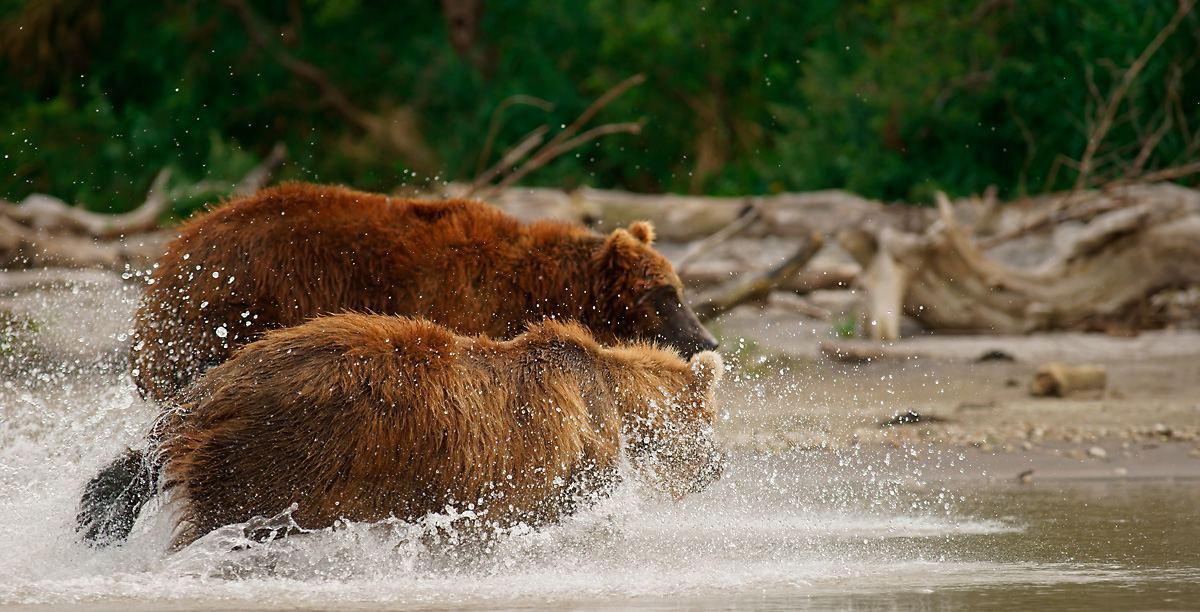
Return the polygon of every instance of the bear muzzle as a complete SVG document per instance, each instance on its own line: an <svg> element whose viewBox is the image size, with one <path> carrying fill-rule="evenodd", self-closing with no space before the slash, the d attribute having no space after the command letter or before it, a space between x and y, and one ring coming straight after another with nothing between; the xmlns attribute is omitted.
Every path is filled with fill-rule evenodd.
<svg viewBox="0 0 1200 612"><path fill-rule="evenodd" d="M649 299L659 321L652 334L653 339L659 343L673 347L686 359L699 352L713 350L719 346L719 342L704 326L694 311L682 301L677 291L669 287L663 287L668 290L652 293Z"/></svg>

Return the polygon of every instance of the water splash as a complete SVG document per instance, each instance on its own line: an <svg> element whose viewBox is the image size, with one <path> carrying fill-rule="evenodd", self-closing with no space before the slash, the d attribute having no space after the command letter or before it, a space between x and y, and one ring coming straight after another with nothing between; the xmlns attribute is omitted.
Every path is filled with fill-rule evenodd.
<svg viewBox="0 0 1200 612"><path fill-rule="evenodd" d="M878 574L886 577L894 565L926 562L920 551L906 545L904 539L991 533L1014 528L1003 523L959 517L925 500L929 492L906 479L880 476L872 484L808 466L803 455L769 457L739 453L720 482L678 504L654 498L632 478L602 503L557 525L535 530L523 526L482 534L455 528L464 515L451 512L411 523L395 520L374 524L341 523L330 529L262 541L246 535L264 527L263 522L224 527L177 553L168 553L174 511L160 502L149 504L124 547L93 549L78 542L72 525L82 483L125 445L137 443L153 415L125 377L99 374L59 383L0 389L0 408L6 416L0 428L0 544L0 604L55 604L120 603L183 608L215 602L239 606L316 606L362 602L436 606L515 605L637 597L676 598L805 587ZM860 468L852 457L844 460L852 473Z"/></svg>
<svg viewBox="0 0 1200 612"><path fill-rule="evenodd" d="M1030 528L1021 521L976 513L964 494L925 480L915 448L875 454L811 444L782 449L735 452L720 482L678 504L654 498L632 477L599 505L541 530L520 526L499 531L457 528L469 515L452 510L414 522L346 523L281 539L254 538L264 528L287 528L288 515L222 528L179 552L169 553L174 510L157 501L148 505L125 546L97 550L79 543L73 521L83 483L126 446L139 443L156 410L137 397L118 349L137 294L121 283L102 286L105 324L91 326L100 340L41 345L52 332L67 338L84 332L95 315L54 291L28 311L49 313L36 334L21 326L5 338L9 366L0 367L0 551L0 606L24 605L107 609L476 608L634 605L693 608L704 602L734 601L729 607L755 607L770 598L784 597L790 608L845 592L885 594L1029 581L1092 583L1130 576L1129 570L1068 563L1040 565L988 555L994 541ZM759 406L769 401L807 405L820 400L797 388L773 388L763 380L750 380L749 404ZM789 416L797 429L821 435L821 418ZM959 457L951 455L932 459L953 464ZM723 426L739 426L736 413Z"/></svg>

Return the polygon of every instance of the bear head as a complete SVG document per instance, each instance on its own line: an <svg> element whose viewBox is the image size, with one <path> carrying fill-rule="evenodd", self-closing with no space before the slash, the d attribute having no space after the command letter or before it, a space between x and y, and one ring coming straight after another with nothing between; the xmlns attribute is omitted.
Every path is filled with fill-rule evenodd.
<svg viewBox="0 0 1200 612"><path fill-rule="evenodd" d="M624 382L627 388L618 390L624 412L623 429L627 452L632 465L653 489L677 499L688 493L700 491L720 477L726 457L716 444L714 429L714 397L716 386L723 373L722 359L713 351L701 351L685 362L673 358L665 359L644 355L640 364L648 368L634 367L635 375Z"/></svg>
<svg viewBox="0 0 1200 612"><path fill-rule="evenodd" d="M592 276L597 303L596 311L592 314L600 319L590 326L594 329L609 329L617 338L636 338L672 347L686 358L702 351L710 351L718 346L717 340L703 325L693 310L684 302L681 282L669 261L653 248L654 230L649 222L636 222L627 229L617 229L605 238L592 263Z"/></svg>

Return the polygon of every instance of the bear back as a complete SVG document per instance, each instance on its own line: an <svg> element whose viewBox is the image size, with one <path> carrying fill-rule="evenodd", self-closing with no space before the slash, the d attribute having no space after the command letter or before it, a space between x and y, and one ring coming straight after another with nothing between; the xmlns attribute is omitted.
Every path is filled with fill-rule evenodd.
<svg viewBox="0 0 1200 612"><path fill-rule="evenodd" d="M421 317L462 334L484 333L497 338L513 338L531 323L549 317L579 320L604 343L635 339L654 339L687 355L717 345L683 301L681 284L669 262L652 248L653 229L644 223L603 236L573 223L547 220L524 225L495 207L469 199L423 202L318 185L286 184L225 203L184 224L157 264L135 318L132 348L133 376L145 396L160 402L181 389L203 371L227 360L236 348L253 340L266 330L297 325L315 316L352 311Z"/></svg>

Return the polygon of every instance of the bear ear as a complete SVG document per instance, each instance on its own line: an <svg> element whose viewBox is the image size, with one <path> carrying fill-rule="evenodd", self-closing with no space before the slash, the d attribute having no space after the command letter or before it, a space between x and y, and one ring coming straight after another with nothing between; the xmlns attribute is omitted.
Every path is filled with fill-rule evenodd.
<svg viewBox="0 0 1200 612"><path fill-rule="evenodd" d="M718 353L711 351L701 351L692 356L689 363L692 372L696 375L697 381L705 386L709 386L719 381L723 374L724 370L723 361Z"/></svg>
<svg viewBox="0 0 1200 612"><path fill-rule="evenodd" d="M654 228L650 222L644 221L638 221L629 226L628 231L630 235L648 246L655 240L656 236Z"/></svg>
<svg viewBox="0 0 1200 612"><path fill-rule="evenodd" d="M602 252L614 256L624 256L632 253L641 240L636 239L627 229L619 228L615 230L606 238Z"/></svg>

